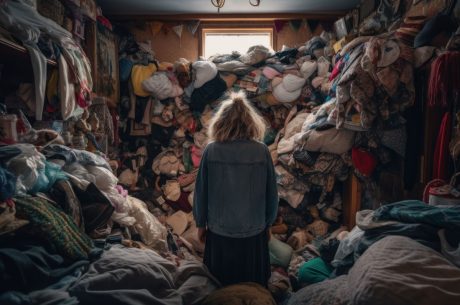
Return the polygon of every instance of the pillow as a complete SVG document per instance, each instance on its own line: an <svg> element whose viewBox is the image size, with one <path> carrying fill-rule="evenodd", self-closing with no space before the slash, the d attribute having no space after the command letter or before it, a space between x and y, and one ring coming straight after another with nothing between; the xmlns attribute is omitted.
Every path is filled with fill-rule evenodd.
<svg viewBox="0 0 460 305"><path fill-rule="evenodd" d="M358 305L364 304L421 305L439 304L448 305L459 304L460 296L460 269L454 266L439 253L409 238L400 236L389 236L373 244L358 260L349 272L348 279L348 287L352 293L352 303Z"/></svg>
<svg viewBox="0 0 460 305"><path fill-rule="evenodd" d="M308 286L294 294L287 304L294 305L339 304L348 305L384 305L388 304L395 305L429 305L433 304L456 305L460 297L460 269L454 266L439 253L409 238L401 236L388 236L373 244L356 262L350 270L349 274Z"/></svg>
<svg viewBox="0 0 460 305"><path fill-rule="evenodd" d="M215 78L218 72L215 64L209 61L197 61L192 64L192 65L195 75L194 87L195 89L199 88L209 81Z"/></svg>

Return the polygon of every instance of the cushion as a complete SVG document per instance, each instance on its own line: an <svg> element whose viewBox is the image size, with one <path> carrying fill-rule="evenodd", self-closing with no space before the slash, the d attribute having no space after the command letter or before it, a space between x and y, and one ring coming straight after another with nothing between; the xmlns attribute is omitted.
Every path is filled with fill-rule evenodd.
<svg viewBox="0 0 460 305"><path fill-rule="evenodd" d="M317 62L313 60L306 60L302 65L300 71L304 78L307 79L309 78L316 72L317 68Z"/></svg>
<svg viewBox="0 0 460 305"><path fill-rule="evenodd" d="M306 79L290 74L283 77L282 82L274 87L273 91L273 95L276 99L278 101L282 103L289 103L297 100L300 96L302 88L306 81ZM272 87L274 82L276 84L276 77L272 82Z"/></svg>
<svg viewBox="0 0 460 305"><path fill-rule="evenodd" d="M134 65L131 72L131 80L133 88L135 95L145 97L150 95L150 93L144 90L142 86L142 82L147 79L155 73L157 69L155 65L153 63L146 66L140 65Z"/></svg>
<svg viewBox="0 0 460 305"><path fill-rule="evenodd" d="M142 88L146 91L150 93L160 100L162 100L173 96L175 92L173 85L165 73L158 72L153 74L152 76L142 82Z"/></svg>
<svg viewBox="0 0 460 305"><path fill-rule="evenodd" d="M194 71L195 80L194 83L194 88L199 88L209 81L215 78L218 72L215 64L209 61L197 61L192 64L192 68Z"/></svg>

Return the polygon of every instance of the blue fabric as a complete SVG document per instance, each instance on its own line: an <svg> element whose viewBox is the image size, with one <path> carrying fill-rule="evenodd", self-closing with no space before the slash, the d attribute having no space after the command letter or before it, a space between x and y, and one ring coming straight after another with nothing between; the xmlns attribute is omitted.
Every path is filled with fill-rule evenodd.
<svg viewBox="0 0 460 305"><path fill-rule="evenodd" d="M119 67L120 81L122 81L123 82L128 80L130 76L132 68L133 68L133 63L130 59L126 58L121 58L119 61Z"/></svg>
<svg viewBox="0 0 460 305"><path fill-rule="evenodd" d="M111 169L107 161L102 157L98 155L84 150L72 149L66 146L57 144L52 144L43 149L42 153L46 156L47 159L61 159L65 161L67 165L72 163L77 162L82 165L91 165L104 167L107 169L111 170Z"/></svg>
<svg viewBox="0 0 460 305"><path fill-rule="evenodd" d="M421 223L431 225L440 228L444 228L457 231L460 235L460 206L448 207L440 207L428 205L421 201L415 200L406 200L382 206L375 211L374 216L375 220L393 220L408 223Z"/></svg>
<svg viewBox="0 0 460 305"><path fill-rule="evenodd" d="M5 145L7 146L0 146L0 164L4 162L6 162L10 159L21 154L21 150L19 148L9 145Z"/></svg>
<svg viewBox="0 0 460 305"><path fill-rule="evenodd" d="M50 162L45 161L45 169L37 171L38 175L38 179L37 179L36 183L30 191L29 189L29 193L34 194L38 192L45 192L49 191L56 181L61 180L66 180L68 179L65 173L61 170L60 166Z"/></svg>
<svg viewBox="0 0 460 305"><path fill-rule="evenodd" d="M2 202L6 200L7 199L12 198L15 192L16 188L16 177L11 173L2 167L0 165L0 202Z"/></svg>
<svg viewBox="0 0 460 305"><path fill-rule="evenodd" d="M0 304L5 305L33 305L37 304L46 305L76 305L80 304L77 298L69 295L68 290L72 284L76 283L82 274L85 268L82 267L77 269L71 274L64 276L55 283L43 289L25 293L17 291L10 291L0 294Z"/></svg>
<svg viewBox="0 0 460 305"><path fill-rule="evenodd" d="M211 142L205 149L203 153L195 187L193 212L197 227L207 227L213 232L220 235L230 237L250 237L258 234L273 223L277 215L278 203L278 194L274 169L271 157L266 145L260 142L248 140L238 140L229 142Z"/></svg>
<svg viewBox="0 0 460 305"><path fill-rule="evenodd" d="M73 261L66 260L62 256L48 252L43 246L39 246L37 242L22 240L3 243L0 252L0 292L15 291L28 293L27 292L43 289L50 285L54 284L66 275L70 275L81 268L89 265L89 261L85 260Z"/></svg>

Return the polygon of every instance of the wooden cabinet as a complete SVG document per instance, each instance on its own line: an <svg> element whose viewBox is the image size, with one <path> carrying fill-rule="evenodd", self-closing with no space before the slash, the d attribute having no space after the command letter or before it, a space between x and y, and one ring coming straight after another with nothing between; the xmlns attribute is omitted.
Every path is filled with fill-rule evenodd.
<svg viewBox="0 0 460 305"><path fill-rule="evenodd" d="M361 185L357 178L354 174L350 174L350 176L344 184L343 197L343 224L350 230L355 226L356 222L356 213L360 210L361 206Z"/></svg>

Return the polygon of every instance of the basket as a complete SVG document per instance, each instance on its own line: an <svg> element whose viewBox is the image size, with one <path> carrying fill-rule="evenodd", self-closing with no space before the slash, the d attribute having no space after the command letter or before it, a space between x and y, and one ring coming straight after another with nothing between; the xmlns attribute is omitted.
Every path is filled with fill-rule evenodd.
<svg viewBox="0 0 460 305"><path fill-rule="evenodd" d="M64 23L65 12L65 8L63 4L58 0L37 0L37 10L41 15L54 21L60 25L62 26Z"/></svg>
<svg viewBox="0 0 460 305"><path fill-rule="evenodd" d="M457 183L456 182L458 176L459 178L460 173L456 173L456 174L452 176L450 183L448 184L444 181L440 179L436 179L428 183L425 188L424 195L424 201L430 205L439 206L453 206L460 205L460 192L456 188Z"/></svg>

